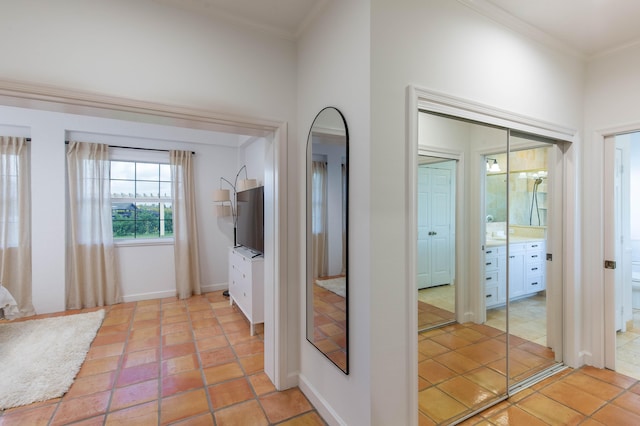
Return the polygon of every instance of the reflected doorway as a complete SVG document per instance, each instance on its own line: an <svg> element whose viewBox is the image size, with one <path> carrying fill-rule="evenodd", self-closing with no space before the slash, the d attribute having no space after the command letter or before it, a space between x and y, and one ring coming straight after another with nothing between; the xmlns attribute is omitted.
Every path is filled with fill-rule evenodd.
<svg viewBox="0 0 640 426"><path fill-rule="evenodd" d="M417 274L418 296L418 330L422 331L453 322L455 318L456 289L455 284L455 213L456 161L420 154L418 168L417 195Z"/></svg>

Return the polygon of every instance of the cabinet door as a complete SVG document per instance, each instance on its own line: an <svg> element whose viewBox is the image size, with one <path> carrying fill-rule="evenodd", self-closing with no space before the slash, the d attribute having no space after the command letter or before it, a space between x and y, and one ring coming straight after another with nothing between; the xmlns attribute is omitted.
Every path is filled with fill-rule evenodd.
<svg viewBox="0 0 640 426"><path fill-rule="evenodd" d="M509 298L511 299L519 296L525 293L524 286L524 252L516 252L509 255Z"/></svg>

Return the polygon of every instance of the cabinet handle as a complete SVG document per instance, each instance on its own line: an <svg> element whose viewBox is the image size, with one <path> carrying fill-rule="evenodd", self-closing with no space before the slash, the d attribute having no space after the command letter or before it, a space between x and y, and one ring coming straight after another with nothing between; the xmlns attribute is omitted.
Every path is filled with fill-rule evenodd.
<svg viewBox="0 0 640 426"><path fill-rule="evenodd" d="M539 246L536 244L530 246L533 248L537 248Z"/></svg>
<svg viewBox="0 0 640 426"><path fill-rule="evenodd" d="M511 259L515 258L515 256L509 256L510 260Z"/></svg>
<svg viewBox="0 0 640 426"><path fill-rule="evenodd" d="M492 250L488 250L487 249L486 254L490 254L494 252Z"/></svg>
<svg viewBox="0 0 640 426"><path fill-rule="evenodd" d="M534 282L530 284L533 286L538 285L538 282Z"/></svg>
<svg viewBox="0 0 640 426"><path fill-rule="evenodd" d="M487 281L492 280L492 277L486 277L486 279Z"/></svg>
<svg viewBox="0 0 640 426"><path fill-rule="evenodd" d="M539 257L537 256L539 255L533 255L530 257L535 258Z"/></svg>
<svg viewBox="0 0 640 426"><path fill-rule="evenodd" d="M486 298L490 298L493 297L489 294L490 295L486 295Z"/></svg>
<svg viewBox="0 0 640 426"><path fill-rule="evenodd" d="M531 269L532 271L539 270L537 269L539 268L535 267Z"/></svg>
<svg viewBox="0 0 640 426"><path fill-rule="evenodd" d="M486 266L488 266L492 264L492 262L486 262Z"/></svg>

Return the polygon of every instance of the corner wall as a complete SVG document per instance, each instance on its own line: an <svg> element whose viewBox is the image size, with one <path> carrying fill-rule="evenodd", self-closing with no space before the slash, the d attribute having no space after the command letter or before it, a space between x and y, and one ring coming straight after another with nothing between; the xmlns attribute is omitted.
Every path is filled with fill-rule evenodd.
<svg viewBox="0 0 640 426"><path fill-rule="evenodd" d="M296 302L300 308L296 321L300 323L300 386L329 424L367 425L372 423L375 409L371 407L370 392L371 358L370 297L370 175L369 152L370 135L369 72L369 0L341 0L328 2L325 10L301 38L298 48L298 115L299 129L288 153L296 167L292 169L298 183L295 189L299 235L297 252L290 252L290 258L297 263L298 295ZM348 279L349 375L345 375L305 339L306 308L305 285L306 279L305 253L306 241L306 199L305 195L306 167L306 149L308 132L315 117L321 109L328 106L337 107L344 115L349 131L349 180Z"/></svg>
<svg viewBox="0 0 640 426"><path fill-rule="evenodd" d="M371 382L372 425L417 424L417 338L409 332L414 326L407 312L415 290L407 287L407 258L409 245L407 216L406 211L408 170L415 165L409 164L407 116L418 111L406 111L406 88L410 84L534 118L575 128L581 128L583 65L579 60L561 54L523 37L468 8L459 2L447 0L399 1L371 0L371 141L368 150L371 172L370 188L376 188L371 192L370 241L370 280L371 338L370 358Z"/></svg>

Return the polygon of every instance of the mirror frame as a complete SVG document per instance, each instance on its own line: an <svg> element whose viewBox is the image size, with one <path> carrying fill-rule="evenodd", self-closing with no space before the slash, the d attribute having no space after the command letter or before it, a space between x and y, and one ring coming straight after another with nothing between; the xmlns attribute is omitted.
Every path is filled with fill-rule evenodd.
<svg viewBox="0 0 640 426"><path fill-rule="evenodd" d="M305 303L306 315L306 339L337 367L345 374L349 375L349 254L349 163L349 134L346 119L339 109L330 106L322 109L315 117L310 128L307 139L306 159L306 275L305 289L306 293ZM344 267L345 289L345 317L344 324L345 342L344 346L345 356L344 363L339 364L325 351L316 344L315 339L314 287L313 260L312 215L312 172L313 142L312 137L320 117L331 112L335 113L343 126L344 134L345 181L343 199L344 207L342 212L344 224Z"/></svg>

